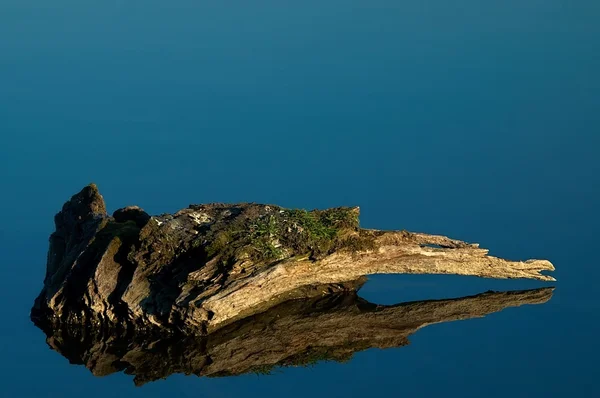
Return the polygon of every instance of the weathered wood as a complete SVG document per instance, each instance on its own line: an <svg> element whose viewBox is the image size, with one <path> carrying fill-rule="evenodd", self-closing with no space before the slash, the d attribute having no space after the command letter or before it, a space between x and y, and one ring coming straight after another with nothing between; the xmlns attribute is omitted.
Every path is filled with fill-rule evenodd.
<svg viewBox="0 0 600 398"><path fill-rule="evenodd" d="M531 260L523 262L513 262L486 255L488 250L444 237L404 232L388 232L376 238L376 249L355 253L335 253L317 261L291 259L276 265L252 277L237 281L221 291L208 298L202 305L216 315L208 322L211 328L217 327L223 322L249 315L257 307L264 303L278 300L288 292L306 285L329 283L333 284L354 280L364 275L381 274L446 274L469 275L494 278L530 278L553 282L555 278L539 273L545 270L555 270L550 262L543 260ZM425 244L449 245L445 248L429 248Z"/></svg>
<svg viewBox="0 0 600 398"><path fill-rule="evenodd" d="M551 282L555 279L541 272L554 270L553 264L545 260L510 261L487 255L488 251L471 244L441 236L401 231L382 231L362 229L358 223L358 208L340 208L310 212L286 209L271 205L245 204L230 205L222 204L193 205L172 215L167 214L151 217L138 207L119 208L112 217L107 215L104 201L95 185L89 185L70 199L55 218L56 232L51 236L47 270L44 287L33 308L33 315L70 323L104 323L171 330L185 330L203 335L248 316L265 310L287 300L322 295L313 286L346 284L366 275L386 273L454 274L496 278L528 278Z"/></svg>

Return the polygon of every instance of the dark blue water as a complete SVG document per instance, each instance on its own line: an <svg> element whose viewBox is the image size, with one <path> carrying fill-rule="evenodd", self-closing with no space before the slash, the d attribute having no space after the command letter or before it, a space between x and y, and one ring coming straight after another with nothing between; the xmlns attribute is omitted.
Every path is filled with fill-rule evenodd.
<svg viewBox="0 0 600 398"><path fill-rule="evenodd" d="M0 253L0 396L31 397L230 397L388 396L589 397L599 396L600 268L597 257L600 191L600 5L596 0L424 1L154 1L1 0L0 5ZM75 366L46 346L44 334L29 322L29 310L43 283L48 237L53 230L53 215L70 196L90 181L98 184L111 211L135 203L151 213L173 212L191 203L253 201L307 209L359 204L363 227L437 233L480 243L495 255L512 259L548 258L557 266L554 298L547 304L508 309L484 318L429 326L414 334L408 347L360 352L347 364L325 362L309 368L285 368L270 376L249 375L214 379L178 375L137 388L124 373L96 379L84 366ZM380 303L465 296L489 290L509 290L548 286L542 282L431 276L376 276L363 288L362 297Z"/></svg>

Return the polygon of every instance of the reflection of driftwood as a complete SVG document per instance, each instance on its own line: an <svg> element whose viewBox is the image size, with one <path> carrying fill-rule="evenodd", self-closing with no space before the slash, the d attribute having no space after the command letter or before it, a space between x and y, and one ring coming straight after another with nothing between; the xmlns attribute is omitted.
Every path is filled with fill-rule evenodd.
<svg viewBox="0 0 600 398"><path fill-rule="evenodd" d="M225 205L221 204L193 205L173 215L150 216L136 206L117 210L112 217L107 215L104 202L95 185L89 185L69 200L55 218L56 232L51 236L47 270L44 287L33 308L35 316L75 323L118 324L124 327L147 327L205 334L291 299L310 297L324 293L313 286L346 284L368 274L385 273L457 274L499 278L530 278L549 281L554 279L540 272L555 269L550 262L543 260L513 262L490 256L479 246L443 237L403 231L390 232L360 229L358 223L358 208L340 208L310 212L256 204Z"/></svg>
<svg viewBox="0 0 600 398"><path fill-rule="evenodd" d="M84 364L98 377L120 371L135 375L134 383L139 384L166 377L175 373L195 374L199 376L226 376L251 372L268 373L276 366L296 366L309 365L322 360L346 361L353 353L373 347L381 348L398 347L408 344L408 336L420 328L431 324L480 317L506 308L529 304L541 304L552 298L552 287L536 290L480 294L476 296L455 299L413 302L390 306L375 305L360 298L353 292L338 292L319 298L292 300L278 305L265 312L240 320L204 337L198 336L164 338L135 331L122 332L64 326L40 324L48 336L47 341L51 347L69 359L71 363Z"/></svg>

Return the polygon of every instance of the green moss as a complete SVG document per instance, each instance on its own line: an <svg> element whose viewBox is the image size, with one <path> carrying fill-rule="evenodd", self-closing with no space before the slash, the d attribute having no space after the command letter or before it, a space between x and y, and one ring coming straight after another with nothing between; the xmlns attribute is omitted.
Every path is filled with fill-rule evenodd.
<svg viewBox="0 0 600 398"><path fill-rule="evenodd" d="M368 231L358 231L358 233L339 239L336 243L335 249L338 250L352 253L361 251L374 250L376 247L375 243L376 235Z"/></svg>
<svg viewBox="0 0 600 398"><path fill-rule="evenodd" d="M275 260L280 258L284 253L280 247L275 246L275 242L279 241L281 229L281 221L275 215L269 215L265 217L256 219L254 223L251 224L249 234L249 248L253 249L254 253L250 253L251 256L261 260Z"/></svg>
<svg viewBox="0 0 600 398"><path fill-rule="evenodd" d="M250 253L251 257L257 260L261 260L266 261L279 259L284 255L284 251L280 247L276 247L272 242L263 240L258 240L250 243L249 247L254 251Z"/></svg>
<svg viewBox="0 0 600 398"><path fill-rule="evenodd" d="M258 212L249 217L232 220L222 228L213 230L205 238L207 243L205 249L208 258L219 257L221 262L226 265L248 258L256 265L264 265L290 257L306 255L315 260L340 249L355 251L369 249L369 239L359 236L358 208L337 208L325 210L289 210L270 205L266 212Z"/></svg>
<svg viewBox="0 0 600 398"><path fill-rule="evenodd" d="M288 210L286 213L292 228L298 232L297 236L292 235L296 240L296 247L299 251L303 249L310 251L313 258L318 258L340 247L340 243L343 239L343 235L347 232L355 232L359 230L358 217L358 211L354 208L342 208L309 211L303 210Z"/></svg>
<svg viewBox="0 0 600 398"><path fill-rule="evenodd" d="M219 253L224 251L227 247L229 243L233 240L233 237L231 231L222 231L218 233L210 244L206 248L206 252L208 257L212 257Z"/></svg>
<svg viewBox="0 0 600 398"><path fill-rule="evenodd" d="M273 237L278 235L280 231L280 227L279 220L273 215L268 215L267 217L261 218L256 219L254 223L250 226L251 239L258 239L264 237Z"/></svg>
<svg viewBox="0 0 600 398"><path fill-rule="evenodd" d="M115 237L119 237L123 241L127 241L139 237L140 229L134 221L128 221L123 223L119 223L112 221L104 220L97 234L96 238L102 240L110 240Z"/></svg>
<svg viewBox="0 0 600 398"><path fill-rule="evenodd" d="M291 222L296 223L298 227L302 228L312 239L319 239L332 238L335 234L335 229L323 223L316 211L311 212L304 210L291 210L287 213Z"/></svg>

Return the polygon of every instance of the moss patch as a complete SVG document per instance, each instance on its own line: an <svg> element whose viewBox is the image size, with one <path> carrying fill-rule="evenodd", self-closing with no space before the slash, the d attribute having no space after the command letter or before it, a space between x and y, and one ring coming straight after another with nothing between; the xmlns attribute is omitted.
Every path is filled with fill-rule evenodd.
<svg viewBox="0 0 600 398"><path fill-rule="evenodd" d="M137 238L140 232L140 229L134 221L129 221L121 223L116 222L105 219L99 230L97 234L97 239L108 239L110 240L115 237L119 237L122 241L126 241Z"/></svg>
<svg viewBox="0 0 600 398"><path fill-rule="evenodd" d="M373 248L374 238L360 231L358 219L358 209L345 207L314 211L284 209L276 206L265 206L262 212L255 209L249 212L250 216L235 218L219 226L215 226L202 238L206 241L205 250L208 258L219 257L224 264L230 264L238 261L249 260L256 264L266 264L296 256L309 256L313 261L339 250L359 251Z"/></svg>

